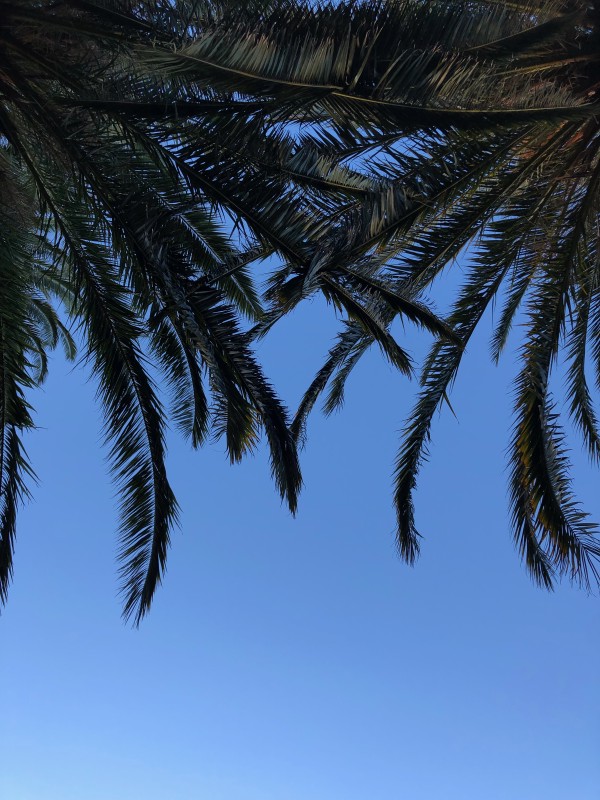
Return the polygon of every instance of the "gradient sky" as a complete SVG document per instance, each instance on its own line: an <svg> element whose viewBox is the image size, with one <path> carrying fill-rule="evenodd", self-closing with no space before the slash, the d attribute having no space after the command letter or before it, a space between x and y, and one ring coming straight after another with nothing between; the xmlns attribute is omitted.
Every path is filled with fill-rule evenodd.
<svg viewBox="0 0 600 800"><path fill-rule="evenodd" d="M27 444L41 483L20 518L15 577L8 605L0 620L0 797L4 800L371 800L598 800L600 783L599 600L565 584L550 595L532 586L514 550L507 521L505 451L509 438L513 356L493 368L486 355L489 321L471 348L452 397L458 420L445 410L435 427L432 457L420 476L417 514L424 538L421 561L412 570L399 561L394 548L391 473L400 427L416 390L372 352L350 381L344 411L327 420L315 412L302 460L306 485L297 519L291 519L273 489L264 452L232 469L219 442L194 453L174 434L170 446L170 475L182 508L182 530L174 535L167 575L150 615L137 631L122 624L116 590L114 497L106 472L93 384L56 357L45 390L34 399L39 427ZM335 322L331 311L315 300L282 324L260 348L260 356L283 396L292 407L330 347ZM573 439L579 487L598 519L597 480ZM422 353L423 340L409 328L398 335Z"/></svg>

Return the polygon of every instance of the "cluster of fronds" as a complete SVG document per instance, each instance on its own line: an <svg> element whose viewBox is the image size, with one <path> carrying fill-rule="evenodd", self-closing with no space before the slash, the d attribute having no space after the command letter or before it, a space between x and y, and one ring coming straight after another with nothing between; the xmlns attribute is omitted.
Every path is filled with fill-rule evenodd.
<svg viewBox="0 0 600 800"><path fill-rule="evenodd" d="M408 360L388 332L390 319L400 312L438 334L452 335L448 327L418 301L377 283L370 268L331 270L342 225L325 224L346 212L347 205L378 193L383 182L342 164L297 130L303 115L322 121L325 112L301 92L270 92L271 77L254 82L229 69L230 56L210 49L234 35L241 58L248 49L243 39L256 40L268 17L264 9L251 17L236 4L165 2L132 3L115 0L48 2L0 2L0 151L3 168L3 255L17 282L5 276L1 325L8 331L3 358L5 380L0 577L3 597L11 575L16 507L25 490L22 475L28 468L17 436L32 423L24 392L43 378L48 350L62 338L73 356L73 343L57 313L61 308L78 329L98 386L113 473L121 498L121 570L125 615L140 621L164 572L170 532L177 519L177 506L165 469L165 428L169 415L197 447L211 433L223 436L232 461L253 449L262 431L267 438L275 484L294 512L301 481L295 439L287 413L253 355L247 321L264 330L310 292L321 290L399 366ZM282 266L272 284L269 313L265 315L251 275L251 265L273 254ZM158 366L172 392L171 414L166 413L148 365ZM269 12L282 22L288 11L273 7ZM297 23L314 13L300 8ZM11 285L23 295L18 303L11 293ZM394 309L386 317L380 305Z"/></svg>
<svg viewBox="0 0 600 800"><path fill-rule="evenodd" d="M516 543L535 579L550 588L557 572L589 586L598 580L599 541L595 527L574 500L564 439L550 392L550 377L562 347L568 360L567 398L570 412L594 460L600 451L599 424L585 370L593 368L600 388L599 330L600 94L600 9L596 2L401 2L328 7L305 13L295 32L296 49L287 64L290 84L281 91L274 80L286 37L283 26L260 30L260 46L266 56L243 69L259 71L286 103L292 81L313 95L312 114L324 122L312 133L320 148L380 181L380 187L341 210L318 268L322 282L335 275L371 301L384 325L398 309L384 292L415 298L470 244L470 267L449 321L458 343L447 336L436 343L422 371L420 395L405 430L395 476L400 554L411 563L420 551L412 497L420 464L426 456L432 418L447 397L469 339L492 300L501 298L501 314L492 339L493 358L499 358L517 314L525 322L520 373L516 382L515 429L510 453L512 513ZM358 318L343 332L301 404L293 428L298 435L318 395L333 379L325 408L329 411L340 401L346 376L375 336ZM387 352L406 373L410 363Z"/></svg>
<svg viewBox="0 0 600 800"><path fill-rule="evenodd" d="M447 397L469 339L492 300L501 297L502 309L492 340L493 357L499 358L517 314L525 320L521 368L516 384L515 428L511 449L511 501L515 540L534 578L549 588L557 571L589 586L598 579L600 547L595 528L574 500L563 436L550 392L550 376L562 347L569 361L567 392L569 410L595 460L600 450L599 426L585 370L593 367L600 387L598 256L600 193L600 6L594 2L430 2L394 0L323 5L267 4L262 13L237 11L224 29L217 20L174 54L160 55L167 73L269 99L282 121L295 116L304 132L296 146L297 159L332 170L351 169L361 177L337 174L340 195L347 199L335 209L327 205L328 222L310 264L294 258L271 278L274 311L263 327L312 291L321 290L347 317L347 324L301 403L292 429L297 437L304 431L306 415L329 384L326 412L340 404L345 380L363 352L376 341L390 361L409 374L412 362L388 334L389 323L399 312L442 335L424 366L418 403L406 425L396 475L399 552L411 563L419 551L412 496L420 463L426 455L432 417ZM435 324L417 301L422 292L469 245L473 255L447 330Z"/></svg>
<svg viewBox="0 0 600 800"><path fill-rule="evenodd" d="M3 283L0 311L2 375L0 465L0 591L4 598L11 571L16 509L28 467L18 435L33 423L24 393L44 377L48 349L62 339L71 354L73 343L56 310L57 301L82 334L104 409L112 466L121 496L121 552L125 615L140 621L164 572L167 546L178 509L164 468L166 414L147 366L158 364L172 392L171 416L196 447L212 432L223 435L232 461L252 449L264 430L276 485L293 512L301 482L296 449L309 413L328 385L327 412L340 405L349 372L372 343L407 376L415 369L408 354L389 333L395 318L410 320L438 337L422 374L419 399L406 428L396 475L399 547L408 562L419 552L412 497L419 465L426 454L431 421L455 378L466 343L494 297L505 297L492 348L498 358L516 315L524 313L527 327L517 385L516 422L511 454L511 498L516 541L536 579L550 587L555 570L586 582L597 574L598 542L593 528L573 499L562 435L549 390L550 371L563 345L569 358L568 406L593 456L600 454L599 427L586 377L588 361L600 372L599 199L599 16L597 3L391 0L335 3L85 0L0 0L0 201ZM322 292L343 319L342 330L291 422L252 353L252 341L312 293ZM470 242L475 255L450 320L441 320L422 300L424 289ZM277 258L264 298L259 297L252 279L252 264L269 256Z"/></svg>
<svg viewBox="0 0 600 800"><path fill-rule="evenodd" d="M219 125L231 129L249 116L245 106L188 91L186 110L203 122L198 131L199 158L187 158L171 121L178 112L170 102L184 92L145 71L141 54L182 41L189 35L188 17L194 12L182 3L43 3L23 1L0 4L0 166L2 173L2 288L0 313L2 376L0 589L3 597L11 574L16 505L24 492L23 472L28 470L18 434L32 424L24 392L43 377L48 350L62 337L71 356L73 344L55 310L57 300L81 332L104 411L112 469L121 497L121 552L125 615L138 621L148 608L164 569L170 531L177 518L177 505L165 471L165 412L148 369L149 358L160 367L172 392L173 418L196 446L213 430L223 433L231 459L238 459L255 445L259 430L264 429L270 446L273 475L282 495L294 511L301 479L286 412L253 356L242 317L256 318L261 306L248 273L248 262L264 255L263 245L239 251L218 216L219 207L232 214L237 200L229 195L215 150ZM207 154L214 159L213 170L200 168L198 160Z"/></svg>

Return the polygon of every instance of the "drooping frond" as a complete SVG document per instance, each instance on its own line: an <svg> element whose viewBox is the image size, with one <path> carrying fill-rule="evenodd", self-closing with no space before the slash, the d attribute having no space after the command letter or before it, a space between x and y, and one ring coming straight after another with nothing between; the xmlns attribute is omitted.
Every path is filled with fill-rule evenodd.
<svg viewBox="0 0 600 800"><path fill-rule="evenodd" d="M25 393L44 377L35 367L35 354L44 355L44 347L51 347L53 342L44 341L44 330L40 330L30 293L34 285L34 270L32 263L35 241L28 225L28 192L21 171L7 153L0 149L0 283L2 287L0 294L0 603L5 603L12 574L17 509L20 503L29 494L25 479L34 477L21 441L22 432L33 427L30 407Z"/></svg>

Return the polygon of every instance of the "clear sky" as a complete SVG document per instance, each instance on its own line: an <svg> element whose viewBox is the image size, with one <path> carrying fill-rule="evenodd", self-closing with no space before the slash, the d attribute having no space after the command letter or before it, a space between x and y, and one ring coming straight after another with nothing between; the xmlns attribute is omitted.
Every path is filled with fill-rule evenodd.
<svg viewBox="0 0 600 800"><path fill-rule="evenodd" d="M435 428L432 458L421 474L417 517L425 538L420 562L413 570L400 562L394 550L391 472L400 427L416 388L392 371L374 351L351 379L343 412L328 420L314 414L303 459L305 486L298 518L292 521L271 486L264 452L231 469L220 442L193 453L174 435L170 447L170 475L183 510L182 530L174 536L167 575L150 615L138 631L122 625L116 591L114 499L106 474L93 386L56 358L44 391L35 398L40 429L29 440L29 451L42 483L20 518L15 577L8 606L0 620L0 797L4 800L368 800L598 800L600 793L599 600L564 584L552 595L535 588L518 562L507 524L505 451L510 427L510 355L498 369L488 363L484 330L470 352L452 398L458 421L446 411ZM259 352L280 391L292 406L323 359L333 334L332 313L315 301L275 331ZM574 442L580 485L598 519L597 474L587 470Z"/></svg>

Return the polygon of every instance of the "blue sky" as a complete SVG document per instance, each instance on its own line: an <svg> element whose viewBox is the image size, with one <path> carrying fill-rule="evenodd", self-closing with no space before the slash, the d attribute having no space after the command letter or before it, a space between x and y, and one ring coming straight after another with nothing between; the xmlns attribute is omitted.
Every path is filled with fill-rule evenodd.
<svg viewBox="0 0 600 800"><path fill-rule="evenodd" d="M41 482L20 520L14 585L1 621L0 797L10 800L165 800L339 800L406 798L413 800L566 800L597 800L600 780L599 600L564 585L551 595L533 587L513 550L507 519L505 451L510 427L512 357L492 368L486 354L487 326L472 346L452 398L458 421L446 411L436 425L431 460L420 475L417 520L425 537L421 560L413 570L400 562L394 550L390 476L400 428L416 388L392 371L374 351L351 379L343 412L327 420L314 414L303 459L305 486L297 519L291 519L273 489L264 452L232 469L219 442L193 453L174 434L170 446L170 474L183 510L181 531L174 535L167 576L150 615L137 631L122 625L116 591L114 494L106 473L93 386L57 357L44 391L35 398L40 429L29 439L29 450ZM324 357L335 326L331 312L315 300L286 322L261 346L260 354L282 395L293 405ZM577 442L573 441L579 487L598 519L597 475L586 467ZM407 328L406 337L418 355L424 341Z"/></svg>

